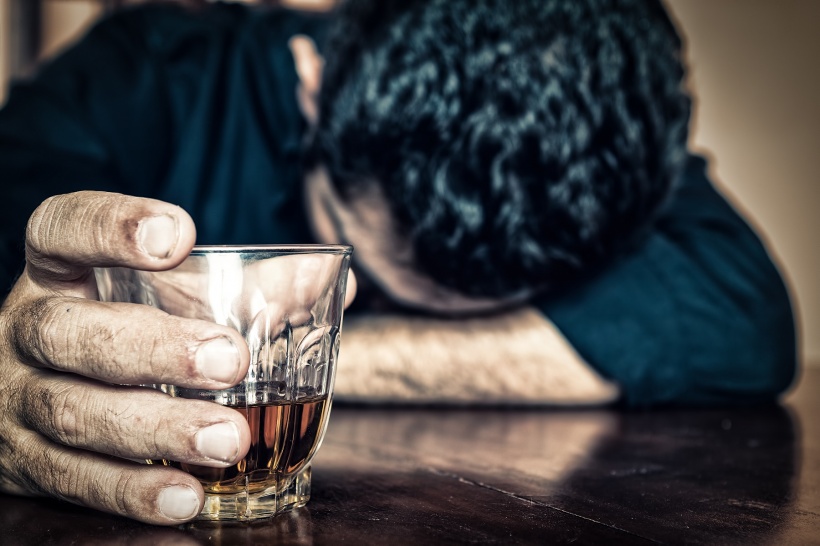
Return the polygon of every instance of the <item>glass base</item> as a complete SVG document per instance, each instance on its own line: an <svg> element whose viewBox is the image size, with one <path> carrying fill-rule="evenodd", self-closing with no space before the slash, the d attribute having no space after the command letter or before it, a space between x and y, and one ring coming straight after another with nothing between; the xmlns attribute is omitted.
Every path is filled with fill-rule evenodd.
<svg viewBox="0 0 820 546"><path fill-rule="evenodd" d="M214 494L206 493L206 498L203 510L195 520L202 521L251 521L268 518L304 506L310 498L311 474L311 468L308 466L297 474L282 480L278 483L273 483L267 488L259 492L252 493L244 492L233 494Z"/></svg>

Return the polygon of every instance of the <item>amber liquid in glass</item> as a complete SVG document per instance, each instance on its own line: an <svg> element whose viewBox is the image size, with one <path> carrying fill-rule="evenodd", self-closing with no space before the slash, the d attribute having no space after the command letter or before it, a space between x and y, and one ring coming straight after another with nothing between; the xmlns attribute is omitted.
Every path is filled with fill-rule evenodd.
<svg viewBox="0 0 820 546"><path fill-rule="evenodd" d="M279 482L286 486L287 478L301 471L319 446L331 404L326 396L292 401L279 401L269 404L233 408L245 416L250 426L252 442L248 454L235 465L227 468L215 468L163 460L162 463L186 471L200 480L207 494L234 494L244 492L255 493L266 489Z"/></svg>

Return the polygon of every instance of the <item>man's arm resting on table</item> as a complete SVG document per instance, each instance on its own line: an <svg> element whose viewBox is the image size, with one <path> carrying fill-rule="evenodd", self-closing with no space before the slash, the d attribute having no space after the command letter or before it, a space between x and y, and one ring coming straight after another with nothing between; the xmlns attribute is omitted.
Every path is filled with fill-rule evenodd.
<svg viewBox="0 0 820 546"><path fill-rule="evenodd" d="M454 320L393 315L373 315L351 316L345 319L336 382L336 396L344 401L405 403L534 404L567 405L608 403L618 399L618 387L605 380L584 362L553 324L534 308L523 308L496 316Z"/></svg>

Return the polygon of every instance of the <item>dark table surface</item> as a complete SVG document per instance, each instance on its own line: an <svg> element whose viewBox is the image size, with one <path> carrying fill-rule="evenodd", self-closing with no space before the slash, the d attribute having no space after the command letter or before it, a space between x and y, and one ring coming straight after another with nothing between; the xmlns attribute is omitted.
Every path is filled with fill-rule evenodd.
<svg viewBox="0 0 820 546"><path fill-rule="evenodd" d="M657 410L645 413L602 410L372 409L334 407L327 438L314 463L313 496L307 507L260 524L227 526L197 525L178 528L153 527L55 501L0 496L0 544L193 545L272 544L530 544L679 543L708 544L820 544L820 367L806 371L800 386L781 406L741 410Z"/></svg>

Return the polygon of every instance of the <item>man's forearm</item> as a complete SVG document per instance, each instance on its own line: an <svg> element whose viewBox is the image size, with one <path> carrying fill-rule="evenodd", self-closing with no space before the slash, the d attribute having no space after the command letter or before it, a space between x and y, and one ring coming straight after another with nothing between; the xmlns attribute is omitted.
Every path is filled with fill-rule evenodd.
<svg viewBox="0 0 820 546"><path fill-rule="evenodd" d="M618 388L606 381L585 363L553 325L537 310L526 308L492 317L452 320L386 315L351 316L345 320L340 360L336 380L336 392L339 399L369 402L416 403L544 404L566 405L608 403L618 398Z"/></svg>

